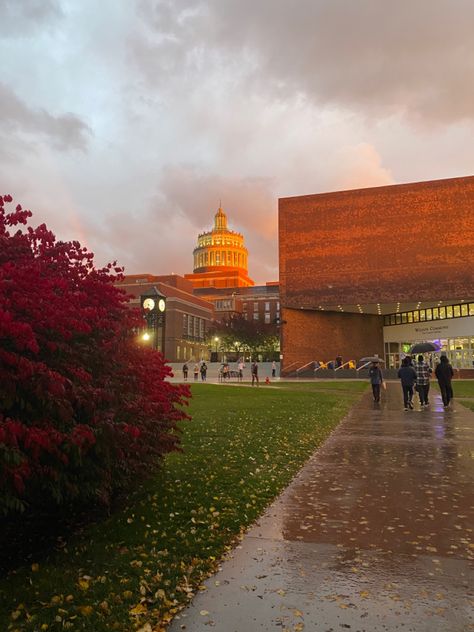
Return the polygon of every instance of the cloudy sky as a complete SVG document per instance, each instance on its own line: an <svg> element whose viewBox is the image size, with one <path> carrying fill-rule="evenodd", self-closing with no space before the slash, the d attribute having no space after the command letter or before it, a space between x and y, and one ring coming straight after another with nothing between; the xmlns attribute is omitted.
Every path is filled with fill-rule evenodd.
<svg viewBox="0 0 474 632"><path fill-rule="evenodd" d="M221 199L231 227L244 233L249 251L249 274L258 282L277 279L277 197L474 174L474 2L468 0L138 0L0 0L0 189L33 211L35 223L45 222L61 239L78 239L95 252L98 265L116 259L131 273L183 273L192 271L192 253L198 232L209 229Z"/></svg>

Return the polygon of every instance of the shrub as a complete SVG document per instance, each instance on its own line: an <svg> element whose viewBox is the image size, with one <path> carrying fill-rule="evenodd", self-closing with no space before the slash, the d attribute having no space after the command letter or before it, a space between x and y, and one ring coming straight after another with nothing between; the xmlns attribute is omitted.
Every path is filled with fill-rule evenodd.
<svg viewBox="0 0 474 632"><path fill-rule="evenodd" d="M107 503L115 489L126 487L138 476L145 475L155 468L164 454L179 448L178 421L187 417L183 410L190 393L185 387L171 384L164 379L171 373L160 353L137 346L131 333L140 323L140 313L129 308L127 295L114 285L123 272L115 263L98 270L94 267L93 254L76 242L61 242L43 225L33 228L27 224L32 213L19 207L8 213L5 205L13 201L9 195L0 198L0 510L8 514L39 503L99 500Z"/></svg>

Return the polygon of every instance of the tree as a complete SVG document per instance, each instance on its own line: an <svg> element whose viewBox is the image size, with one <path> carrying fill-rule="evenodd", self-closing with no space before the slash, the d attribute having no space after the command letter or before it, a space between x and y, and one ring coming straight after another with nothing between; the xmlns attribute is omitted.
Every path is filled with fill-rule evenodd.
<svg viewBox="0 0 474 632"><path fill-rule="evenodd" d="M248 320L241 314L237 314L224 319L219 322L215 322L213 327L209 329L208 334L211 345L214 337L219 337L219 348L224 351L233 352L237 350L246 352L254 355L261 352L271 358L279 349L279 337L276 324L266 324L259 321Z"/></svg>
<svg viewBox="0 0 474 632"><path fill-rule="evenodd" d="M32 213L18 206L8 213L5 206L13 201L10 195L0 199L0 508L6 514L36 503L100 500L107 503L115 490L128 486L135 477L145 475L157 466L165 453L179 448L178 421L187 417L182 408L189 396L187 388L164 381L170 371L161 354L138 346L130 333L141 324L139 313L128 308L128 296L114 285L123 271L114 263L100 269L94 267L93 254L76 242L59 242L43 223L35 229L27 224Z"/></svg>

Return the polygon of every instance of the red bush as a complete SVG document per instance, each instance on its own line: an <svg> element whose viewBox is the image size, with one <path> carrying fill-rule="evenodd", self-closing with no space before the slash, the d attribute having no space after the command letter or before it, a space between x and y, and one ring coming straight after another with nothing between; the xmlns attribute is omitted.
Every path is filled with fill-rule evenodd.
<svg viewBox="0 0 474 632"><path fill-rule="evenodd" d="M186 388L164 381L170 371L160 353L136 346L131 333L139 324L139 313L128 308L126 295L114 285L123 271L113 263L99 270L93 266L93 254L76 242L60 242L43 224L34 229L27 224L32 214L19 206L8 214L4 204L13 202L10 195L0 198L0 509L6 514L21 509L25 503L98 499L107 502L113 490L150 471L164 454L179 447L177 422L187 417L182 408L190 394Z"/></svg>

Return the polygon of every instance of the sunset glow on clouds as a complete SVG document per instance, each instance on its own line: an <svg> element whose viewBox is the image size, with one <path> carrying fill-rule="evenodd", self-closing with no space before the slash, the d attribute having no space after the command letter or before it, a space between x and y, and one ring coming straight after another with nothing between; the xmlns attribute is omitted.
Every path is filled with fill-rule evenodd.
<svg viewBox="0 0 474 632"><path fill-rule="evenodd" d="M33 210L36 223L44 222L63 239L79 239L96 253L98 263L116 259L131 273L190 273L197 234L210 228L221 199L231 228L244 233L249 251L249 275L258 282L277 279L277 197L474 174L474 41L471 34L474 4L469 0L388 3L377 0L284 0L184 0L124 2L82 0L4 0L0 5L0 136L1 190Z"/></svg>

